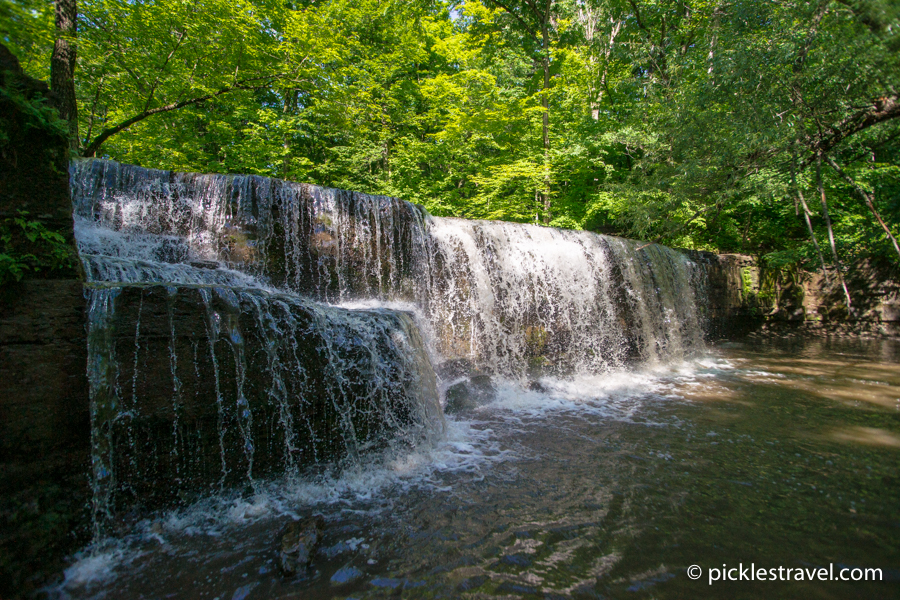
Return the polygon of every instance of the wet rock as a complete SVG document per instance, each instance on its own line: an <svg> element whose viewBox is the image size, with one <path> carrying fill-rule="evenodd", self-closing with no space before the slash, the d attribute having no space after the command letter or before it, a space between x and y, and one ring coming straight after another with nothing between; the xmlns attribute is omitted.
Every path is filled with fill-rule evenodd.
<svg viewBox="0 0 900 600"><path fill-rule="evenodd" d="M0 475L0 598L32 597L33 588L67 565L63 558L91 540L91 490L89 484L91 438L87 374L87 342L85 336L85 302L82 281L73 280L25 280L0 286Z"/></svg>
<svg viewBox="0 0 900 600"><path fill-rule="evenodd" d="M445 401L444 412L450 414L455 414L463 411L470 410L493 401L496 396L496 389L489 375L479 374L450 386L445 393Z"/></svg>
<svg viewBox="0 0 900 600"><path fill-rule="evenodd" d="M168 263L178 263L187 262L190 254L190 249L185 239L176 238L163 238L155 252L157 260Z"/></svg>
<svg viewBox="0 0 900 600"><path fill-rule="evenodd" d="M549 390L542 384L536 380L531 380L528 385L528 390L533 391L540 393L545 393Z"/></svg>
<svg viewBox="0 0 900 600"><path fill-rule="evenodd" d="M475 367L472 361L464 358L447 360L435 367L436 374L442 379L446 381L451 381L459 378L468 376L475 371Z"/></svg>
<svg viewBox="0 0 900 600"><path fill-rule="evenodd" d="M414 445L429 429L441 427L441 408L433 370L411 313L391 311L357 311L317 305L308 300L245 289L217 288L206 293L202 289L162 284L90 291L92 301L105 315L93 331L110 330L109 345L95 345L97 356L111 357L110 369L98 374L104 382L127 376L129 383L109 407L107 424L97 423L97 427L109 427L111 445L97 454L113 474L103 492L114 514L135 509L152 510L186 504L222 480L231 490L245 487L251 458L254 477L277 477L288 470L313 468L315 461L339 460L351 452L373 452L402 437ZM0 357L0 390L15 383L20 396L37 377L19 383L11 362L7 378L4 360ZM87 450L72 456L90 456L89 401L63 401L67 410L83 406ZM80 370L84 391L87 395L84 313L80 314ZM276 379L304 402L273 398L270 391ZM42 366L58 360L59 348L48 343ZM22 406L22 413L33 414L35 404L52 394L34 395L34 403ZM335 421L334 403L346 410L346 420ZM220 414L217 393L233 408ZM391 399L377 408L369 403L372 396ZM178 381L177 412L173 410L173 382ZM50 444L61 433L50 429L46 437ZM72 293L84 304L81 285ZM6 396L0 394L0 409L5 409ZM117 417L127 406L129 418ZM3 301L0 297L0 318L3 322ZM0 417L0 432L8 425Z"/></svg>
<svg viewBox="0 0 900 600"><path fill-rule="evenodd" d="M445 395L445 401L444 412L448 414L455 414L467 410L473 409L477 406L471 396L469 388L466 381L462 381L448 388Z"/></svg>
<svg viewBox="0 0 900 600"><path fill-rule="evenodd" d="M364 573L352 565L346 565L340 569L331 577L330 582L335 585L342 585L356 580L363 576Z"/></svg>
<svg viewBox="0 0 900 600"><path fill-rule="evenodd" d="M475 398L479 404L484 404L494 400L496 396L496 389L490 376L482 374L469 377L469 384Z"/></svg>
<svg viewBox="0 0 900 600"><path fill-rule="evenodd" d="M214 270L219 268L219 262L206 260L201 261L197 261L191 261L189 264L193 267L197 268L202 269Z"/></svg>
<svg viewBox="0 0 900 600"><path fill-rule="evenodd" d="M324 518L320 515L316 515L305 520L290 522L282 532L279 553L279 561L282 571L286 575L294 575L302 573L308 569L318 546L322 539L324 527Z"/></svg>
<svg viewBox="0 0 900 600"><path fill-rule="evenodd" d="M527 567L531 565L532 561L529 557L523 554L508 554L510 555L505 555L500 559L500 563L507 565L523 567Z"/></svg>
<svg viewBox="0 0 900 600"><path fill-rule="evenodd" d="M259 585L259 582L254 582L249 584L242 586L235 590L231 600L245 600L249 596L253 589Z"/></svg>
<svg viewBox="0 0 900 600"><path fill-rule="evenodd" d="M477 576L471 577L464 580L457 585L457 591L462 592L467 592L479 587L491 579L484 575L479 575Z"/></svg>
<svg viewBox="0 0 900 600"><path fill-rule="evenodd" d="M372 586L391 589L396 589L402 586L405 582L405 580L398 579L394 578L375 578L369 582Z"/></svg>

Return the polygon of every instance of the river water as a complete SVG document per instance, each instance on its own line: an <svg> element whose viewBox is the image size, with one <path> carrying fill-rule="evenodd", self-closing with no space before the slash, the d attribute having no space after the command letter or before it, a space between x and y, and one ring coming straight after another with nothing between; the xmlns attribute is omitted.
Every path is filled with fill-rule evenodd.
<svg viewBox="0 0 900 600"><path fill-rule="evenodd" d="M619 370L572 380L543 379L541 393L502 383L495 402L448 418L444 436L407 453L376 456L341 471L321 470L298 479L262 482L252 490L198 500L189 507L147 516L78 554L53 596L77 598L202 598L226 600L265 598L722 598L898 598L900 590L900 343L887 341L747 341L713 345L704 357L651 370ZM276 564L280 533L287 522L314 514L325 516L325 534L309 574L294 578L282 577ZM783 581L710 581L711 569L746 567L842 570L881 569L881 582ZM701 568L697 581L687 577L692 564Z"/></svg>

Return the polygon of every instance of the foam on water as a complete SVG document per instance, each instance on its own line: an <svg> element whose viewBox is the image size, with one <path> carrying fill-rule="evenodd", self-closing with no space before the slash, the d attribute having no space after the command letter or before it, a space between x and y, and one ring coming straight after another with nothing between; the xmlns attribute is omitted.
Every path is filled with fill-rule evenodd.
<svg viewBox="0 0 900 600"><path fill-rule="evenodd" d="M526 427L553 427L554 418L562 416L656 426L673 425L671 421L658 421L654 415L654 403L685 400L677 391L701 382L712 372L735 369L733 363L712 357L637 372L624 370L593 376L564 379L548 377L540 379L543 391L529 390L513 379L498 380L496 400L474 410L447 418L444 437L431 439L409 450L390 450L367 456L363 462L333 466L316 475L293 475L261 483L250 496L232 491L205 497L186 507L163 512L139 522L129 534L101 539L75 557L76 561L66 572L66 581L52 592L59 597L87 597L148 551L148 544L162 549L184 537L217 537L233 535L253 523L285 517L297 519L310 512L350 511L356 514L389 510L390 500L417 488L429 494L452 493L445 476L456 473L469 473L477 479L492 471L525 458L540 458L523 454L521 449L508 445L508 433Z"/></svg>
<svg viewBox="0 0 900 600"><path fill-rule="evenodd" d="M149 544L163 548L181 536L224 536L256 522L283 517L299 518L301 512L349 509L358 512L384 510L378 501L417 488L436 493L448 491L441 478L450 472L477 474L496 465L519 458L514 451L503 448L492 429L478 426L478 421L449 419L444 437L424 443L407 452L388 451L368 456L362 463L337 465L318 475L290 476L261 483L252 495L244 496L234 491L220 493L197 500L187 507L165 511L136 523L128 533L97 539L87 548L75 555L62 584L45 591L58 598L81 597L110 580L145 553Z"/></svg>
<svg viewBox="0 0 900 600"><path fill-rule="evenodd" d="M672 386L689 384L721 364L690 361L703 353L703 266L673 249L590 233L508 223L437 218L402 200L250 176L179 174L99 161L79 161L71 167L77 241L89 281L95 533L93 545L76 558L59 593L89 589L123 569L151 544L164 546L180 536L221 536L258 522L320 509L378 510L388 496L417 488L443 494L449 474L479 474L523 455L505 445L503 430L561 415L654 425L653 402L679 398ZM220 477L217 488L186 507L147 514L137 526L115 535L100 525L116 521L120 496L138 497L144 474L137 466L136 435L168 448L156 467L173 465L189 498L188 483L203 476ZM435 367L454 361L473 371L491 374L498 393L491 403L444 420L437 394L455 381L436 379ZM139 384L153 343L165 381L142 398ZM219 433L196 442L189 417L204 409ZM159 415L174 416L163 436L149 427ZM124 336L116 311L133 310ZM338 449L319 461L317 447Z"/></svg>
<svg viewBox="0 0 900 600"><path fill-rule="evenodd" d="M50 595L63 599L70 598L73 593L80 595L84 591L96 586L114 579L118 572L139 557L143 553L133 549L129 549L124 541L119 540L115 543L109 543L89 548L75 554L74 561L64 572L62 584L43 590Z"/></svg>

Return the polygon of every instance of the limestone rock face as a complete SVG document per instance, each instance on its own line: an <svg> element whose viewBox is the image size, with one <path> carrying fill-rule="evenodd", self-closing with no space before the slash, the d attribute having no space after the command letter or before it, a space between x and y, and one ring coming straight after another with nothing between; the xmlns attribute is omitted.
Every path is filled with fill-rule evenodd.
<svg viewBox="0 0 900 600"><path fill-rule="evenodd" d="M694 260L704 265L706 277L707 336L713 339L730 338L759 330L782 335L855 335L897 337L900 333L900 284L896 267L866 259L848 266L845 278L851 297L853 311L849 314L845 306L844 292L837 279L796 268L768 269L760 267L751 256L687 251Z"/></svg>
<svg viewBox="0 0 900 600"><path fill-rule="evenodd" d="M87 353L82 282L77 280L28 280L0 287L0 507L0 598L23 597L63 566L62 558L85 542L88 534L90 491L88 484L90 452L89 405L86 371Z"/></svg>
<svg viewBox="0 0 900 600"><path fill-rule="evenodd" d="M397 444L413 445L443 424L434 373L410 313L378 309L352 310L327 306L306 299L258 290L162 285L89 288L89 375L94 405L94 467L96 519L111 522L124 511L153 509L180 504L199 495L247 485L256 480L298 473L313 465L337 460L354 461L364 454Z"/></svg>
<svg viewBox="0 0 900 600"><path fill-rule="evenodd" d="M0 284L0 516L0 598L25 597L62 566L62 558L86 540L89 494L87 476L90 454L84 301L82 284L73 268L37 272L55 279L27 280L36 273L25 270L25 280ZM0 43L0 223L26 212L28 218L61 235L74 246L72 206L68 186L68 148L66 128L49 106L49 86L24 74L15 56ZM42 249L13 227L11 241L0 244L0 252L23 256L40 253Z"/></svg>

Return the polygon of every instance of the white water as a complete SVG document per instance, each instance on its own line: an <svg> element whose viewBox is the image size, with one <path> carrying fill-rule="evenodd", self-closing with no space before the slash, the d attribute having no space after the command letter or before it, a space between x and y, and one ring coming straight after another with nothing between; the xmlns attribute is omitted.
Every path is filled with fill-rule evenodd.
<svg viewBox="0 0 900 600"><path fill-rule="evenodd" d="M519 461L539 458L510 443L510 438L537 423L551 422L562 416L588 421L599 420L668 428L676 424L656 417L652 406L664 398L682 402L677 390L699 384L713 371L733 368L727 361L709 359L662 368L636 371L623 370L595 376L566 379L542 378L545 391L537 392L521 387L517 380L499 379L497 399L465 415L447 418L444 435L427 440L410 450L391 449L369 456L348 468L333 468L317 475L289 476L264 482L250 496L235 492L210 495L186 507L156 513L134 525L129 534L99 539L77 556L65 575L65 582L49 591L61 598L109 598L106 587L149 554L185 552L184 547L206 539L240 539L247 528L258 523L268 532L272 521L301 518L311 510L324 513L381 516L391 511L391 499L413 492L429 495L455 494L447 479L465 473L476 481L499 471L516 472Z"/></svg>
<svg viewBox="0 0 900 600"><path fill-rule="evenodd" d="M700 298L697 289L703 271L683 254L664 247L590 233L507 223L434 218L430 221L429 234L435 242L433 265L440 265L439 283L433 287L428 301L439 344L446 355L468 357L488 371L516 375L547 371L558 374L596 374L635 363L653 365L684 358L702 348L702 330L697 308Z"/></svg>
<svg viewBox="0 0 900 600"><path fill-rule="evenodd" d="M223 528L295 513L298 507L358 502L411 486L443 491L440 473L476 472L517 458L478 417L483 412L532 419L568 412L653 425L640 410L647 393L664 394L666 381L693 376L688 360L702 352L703 269L683 254L667 248L589 233L507 223L435 218L400 200L247 176L190 175L142 169L104 161L73 163L76 237L89 280L95 542L71 567L62 590L88 588L138 556L148 539L164 540L167 534L215 536ZM134 286L163 285L169 296L166 347L172 421L170 443L162 445L190 481L191 463L188 387L205 381L207 410L218 416L219 485L200 489L200 499L141 521L127 533L104 537L117 517L119 497L132 497L150 471L121 465L121 455L140 461L133 448L140 437L144 403L159 404L160 398L141 398L138 383L150 344L141 307L124 343L116 321L120 295ZM474 368L494 375L496 398L470 415L444 422L434 394L456 381L435 381L432 365L465 358ZM335 433L348 460L296 462L301 437L310 438L308 454L325 441L306 415L311 382L323 382L336 422ZM278 453L283 475L256 476L261 420L270 419L279 445L264 450ZM194 302L205 321L205 338L184 344L192 334L177 328L173 308L179 300ZM389 444L383 449L355 430L361 422L387 425ZM297 357L312 335L325 366L314 371ZM393 400L398 385L421 391L412 411ZM260 366L264 390L247 382L254 365ZM253 487L249 495L236 488L235 472ZM200 373L198 355L212 371ZM540 381L539 391L527 388L527 381Z"/></svg>
<svg viewBox="0 0 900 600"><path fill-rule="evenodd" d="M433 347L445 359L467 358L484 371L518 378L600 372L628 365L657 365L691 356L702 348L704 267L672 249L598 234L509 223L436 218L401 200L255 177L180 174L149 170L100 161L74 163L73 173L77 236L91 275L98 280L126 282L164 281L279 289L329 302L405 302L415 304L428 321Z"/></svg>

